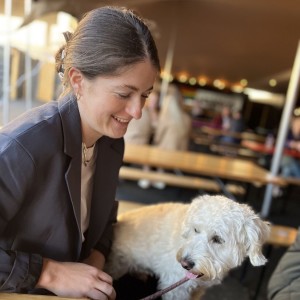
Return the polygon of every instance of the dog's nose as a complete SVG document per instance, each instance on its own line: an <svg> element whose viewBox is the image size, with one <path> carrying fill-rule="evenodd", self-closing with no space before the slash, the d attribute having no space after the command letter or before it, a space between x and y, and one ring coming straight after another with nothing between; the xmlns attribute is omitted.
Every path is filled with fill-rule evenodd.
<svg viewBox="0 0 300 300"><path fill-rule="evenodd" d="M195 264L192 260L188 259L182 259L180 262L183 268L187 270L191 270L195 265Z"/></svg>

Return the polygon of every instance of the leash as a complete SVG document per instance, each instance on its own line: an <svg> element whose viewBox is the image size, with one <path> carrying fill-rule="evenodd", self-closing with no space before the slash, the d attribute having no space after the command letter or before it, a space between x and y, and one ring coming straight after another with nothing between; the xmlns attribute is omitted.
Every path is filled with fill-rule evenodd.
<svg viewBox="0 0 300 300"><path fill-rule="evenodd" d="M188 272L184 278L166 288L156 292L156 293L153 294L139 300L151 300L156 299L166 293L174 289L180 285L192 279L195 279L202 276L204 274L197 275L193 274L189 272Z"/></svg>

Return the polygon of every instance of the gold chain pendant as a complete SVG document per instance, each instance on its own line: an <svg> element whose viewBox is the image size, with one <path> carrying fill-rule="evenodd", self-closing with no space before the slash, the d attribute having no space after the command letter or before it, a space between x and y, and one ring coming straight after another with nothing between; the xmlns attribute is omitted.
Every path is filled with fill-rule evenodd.
<svg viewBox="0 0 300 300"><path fill-rule="evenodd" d="M87 151L88 151L86 146L85 143L82 143L82 148L83 158L83 162L86 167L87 165L88 164L90 160L87 159Z"/></svg>

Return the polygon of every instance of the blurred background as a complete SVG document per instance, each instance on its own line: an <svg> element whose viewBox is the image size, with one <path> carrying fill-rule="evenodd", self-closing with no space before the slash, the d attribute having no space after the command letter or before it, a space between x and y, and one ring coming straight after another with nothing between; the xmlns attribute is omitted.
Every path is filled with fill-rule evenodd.
<svg viewBox="0 0 300 300"><path fill-rule="evenodd" d="M208 118L213 117L224 103L241 109L248 129L264 134L270 130L276 130L280 119L300 35L300 5L298 1L289 0L283 1L255 0L249 1L227 0L163 0L137 0L109 1L93 0L86 1L54 0L0 0L0 79L1 123L5 123L21 111L35 105L56 99L59 92L59 80L55 73L53 56L58 47L64 42L62 32L68 30L72 32L83 13L95 7L106 5L120 5L134 9L149 21L158 46L162 67L161 78L177 83L183 93L187 107L191 108L196 101L201 102L203 115ZM18 104L18 108L12 104Z"/></svg>

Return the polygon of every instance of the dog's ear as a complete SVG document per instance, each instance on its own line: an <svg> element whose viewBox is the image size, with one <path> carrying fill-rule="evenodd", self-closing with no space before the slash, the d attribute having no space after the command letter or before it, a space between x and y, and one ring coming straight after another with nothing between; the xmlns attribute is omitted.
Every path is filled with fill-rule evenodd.
<svg viewBox="0 0 300 300"><path fill-rule="evenodd" d="M250 261L253 266L259 266L264 265L267 261L262 252L263 245L266 241L269 236L270 232L270 223L262 220L256 215L248 219L244 225L246 233L246 246L247 254L249 257Z"/></svg>

